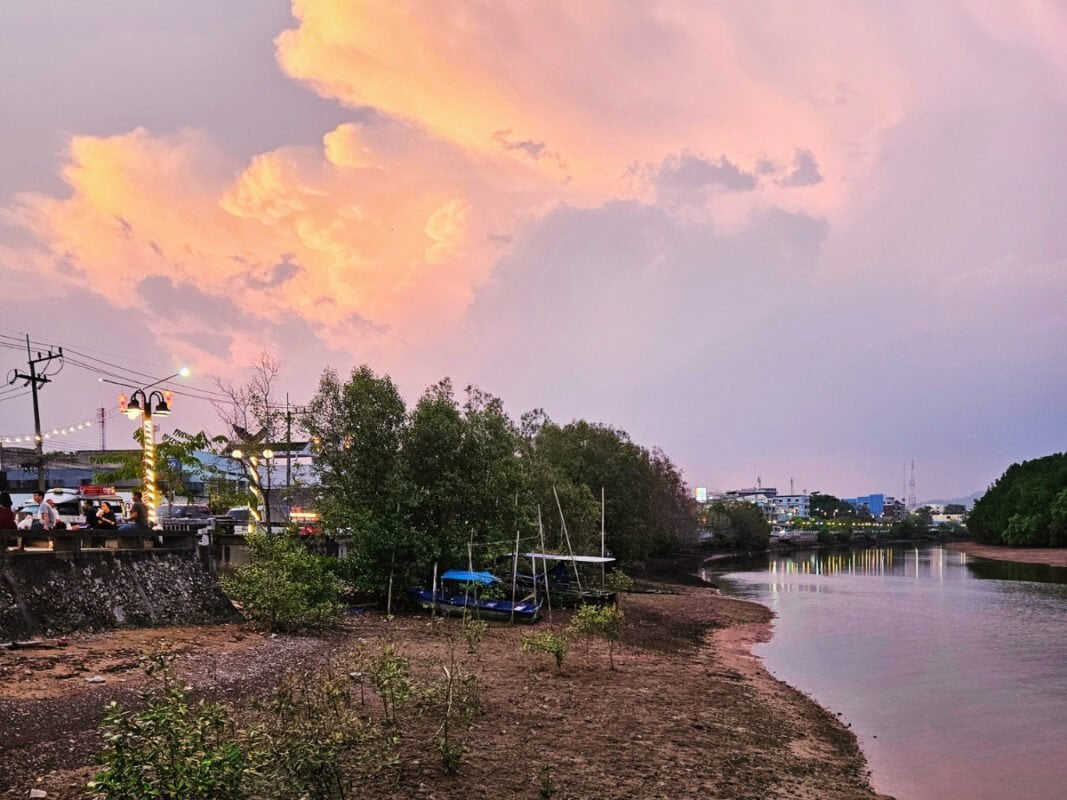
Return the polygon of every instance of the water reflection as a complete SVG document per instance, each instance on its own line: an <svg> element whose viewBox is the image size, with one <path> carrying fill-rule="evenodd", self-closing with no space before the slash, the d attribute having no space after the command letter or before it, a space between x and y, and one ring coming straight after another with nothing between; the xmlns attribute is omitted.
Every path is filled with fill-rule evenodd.
<svg viewBox="0 0 1067 800"><path fill-rule="evenodd" d="M1067 781L1067 761L1060 752L1067 737L1067 570L973 559L938 546L843 548L785 553L709 571L708 576L727 593L760 601L776 611L774 638L755 650L775 674L845 717L861 740L878 790L903 798L1060 798Z"/></svg>
<svg viewBox="0 0 1067 800"><path fill-rule="evenodd" d="M977 578L991 580L1022 581L1046 583L1067 584L1067 567L1057 567L1041 564L1032 564L981 559L971 559L968 564L971 573Z"/></svg>

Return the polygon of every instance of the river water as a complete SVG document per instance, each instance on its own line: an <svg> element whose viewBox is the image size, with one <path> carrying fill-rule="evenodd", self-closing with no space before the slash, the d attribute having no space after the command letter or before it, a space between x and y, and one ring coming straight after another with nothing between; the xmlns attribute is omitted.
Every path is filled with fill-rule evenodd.
<svg viewBox="0 0 1067 800"><path fill-rule="evenodd" d="M1067 798L1067 569L979 560L938 547L870 548L800 551L714 569L706 576L729 594L765 604L777 614L772 641L755 649L771 672L840 716L858 737L870 766L875 789L903 800L928 800L948 798L1049 800Z"/></svg>

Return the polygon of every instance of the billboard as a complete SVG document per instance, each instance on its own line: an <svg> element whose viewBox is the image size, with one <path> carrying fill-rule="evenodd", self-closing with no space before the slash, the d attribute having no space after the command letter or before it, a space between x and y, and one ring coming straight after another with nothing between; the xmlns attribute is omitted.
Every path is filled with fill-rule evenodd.
<svg viewBox="0 0 1067 800"><path fill-rule="evenodd" d="M707 503L707 487L697 487L694 491L695 497L698 503Z"/></svg>

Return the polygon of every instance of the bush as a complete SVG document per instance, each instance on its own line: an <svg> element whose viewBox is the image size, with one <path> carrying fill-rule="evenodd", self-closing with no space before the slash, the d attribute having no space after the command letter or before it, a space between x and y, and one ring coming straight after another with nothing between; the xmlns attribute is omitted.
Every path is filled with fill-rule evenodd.
<svg viewBox="0 0 1067 800"><path fill-rule="evenodd" d="M386 719L395 724L397 720L397 707L407 700L412 691L408 660L399 654L394 645L390 643L385 645L379 655L373 660L370 670L370 679L383 704Z"/></svg>
<svg viewBox="0 0 1067 800"><path fill-rule="evenodd" d="M249 796L268 800L272 798L303 798L307 800L340 800L354 796L354 786L365 778L365 770L375 771L396 764L395 742L363 718L360 699L353 696L354 678L340 658L332 664L286 678L279 687L260 707L261 712L250 735L253 767L246 780L251 789Z"/></svg>
<svg viewBox="0 0 1067 800"><path fill-rule="evenodd" d="M339 601L340 584L336 576L328 567L323 557L312 554L296 536L287 535L251 534L248 539L252 563L238 567L231 577L222 581L223 587L231 597L240 603L248 617L272 631L294 631L325 628L338 624L344 608Z"/></svg>
<svg viewBox="0 0 1067 800"><path fill-rule="evenodd" d="M621 609L615 606L609 606L583 605L578 608L572 617L566 633L572 637L584 636L588 637L597 636L605 639L609 646L609 658L611 669L614 669L613 653L614 643L621 637L622 625L624 615Z"/></svg>
<svg viewBox="0 0 1067 800"><path fill-rule="evenodd" d="M632 590L634 586L634 582L633 578L623 572L622 570L616 569L607 574L605 581L605 585L607 589L619 593L627 592Z"/></svg>
<svg viewBox="0 0 1067 800"><path fill-rule="evenodd" d="M104 767L89 785L91 796L99 800L141 800L146 797L167 800L237 800L242 797L242 782L246 767L247 755L235 726L223 705L201 701L193 704L188 686L174 676L165 657L160 656L147 664L146 672L161 682L140 694L145 708L135 712L125 710L115 702L110 703L101 726L106 745L100 757Z"/></svg>
<svg viewBox="0 0 1067 800"><path fill-rule="evenodd" d="M483 620L473 619L467 619L463 629L464 636L466 640L469 654L476 654L480 645L484 638L488 630L489 626L487 622Z"/></svg>
<svg viewBox="0 0 1067 800"><path fill-rule="evenodd" d="M545 653L551 655L555 658L557 671L561 671L567 648L567 642L564 637L549 631L544 632L529 632L523 638L519 650L524 653Z"/></svg>

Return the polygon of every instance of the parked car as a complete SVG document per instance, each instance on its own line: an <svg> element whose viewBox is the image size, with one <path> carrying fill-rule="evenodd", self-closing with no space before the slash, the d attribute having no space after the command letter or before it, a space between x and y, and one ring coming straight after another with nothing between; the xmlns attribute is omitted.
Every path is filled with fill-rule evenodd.
<svg viewBox="0 0 1067 800"><path fill-rule="evenodd" d="M210 509L207 505L197 504L179 505L175 504L165 504L158 507L157 512L157 516L159 520L170 519L203 519L212 517L213 515Z"/></svg>

